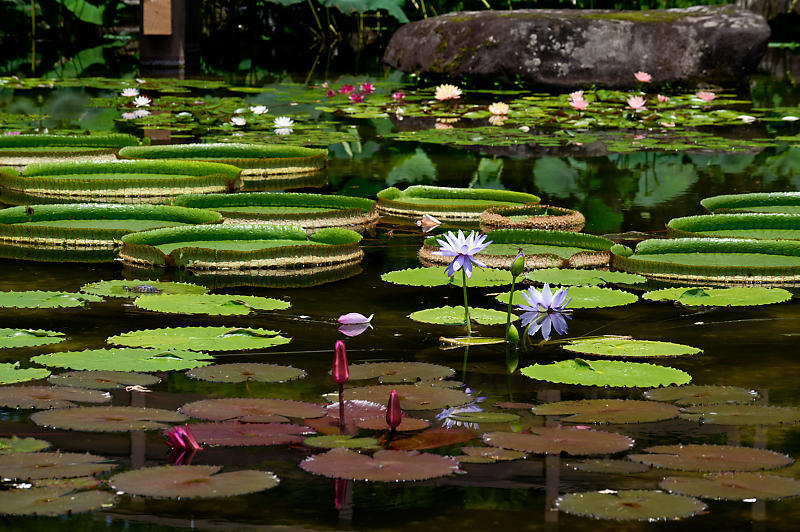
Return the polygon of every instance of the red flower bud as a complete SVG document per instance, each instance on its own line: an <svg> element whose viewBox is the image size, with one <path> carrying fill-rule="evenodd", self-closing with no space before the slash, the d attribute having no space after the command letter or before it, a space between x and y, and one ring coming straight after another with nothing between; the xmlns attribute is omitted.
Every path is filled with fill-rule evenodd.
<svg viewBox="0 0 800 532"><path fill-rule="evenodd" d="M392 390L390 395L386 413L386 422L393 431L402 422L402 412L400 406L399 396L396 390Z"/></svg>
<svg viewBox="0 0 800 532"><path fill-rule="evenodd" d="M337 383L341 385L348 381L349 377L349 372L346 354L346 350L344 342L338 340L335 345L335 354L332 369L332 376Z"/></svg>

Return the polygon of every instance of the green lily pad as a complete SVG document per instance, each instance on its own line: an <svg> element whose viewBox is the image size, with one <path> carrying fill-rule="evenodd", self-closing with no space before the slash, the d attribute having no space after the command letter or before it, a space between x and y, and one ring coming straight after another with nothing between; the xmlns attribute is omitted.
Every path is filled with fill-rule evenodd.
<svg viewBox="0 0 800 532"><path fill-rule="evenodd" d="M114 336L107 339L108 343L133 347L149 347L159 349L185 349L201 351L227 351L261 349L289 343L290 339L279 335L279 331L254 328L236 328L221 326L215 327L185 327L154 329L133 331Z"/></svg>
<svg viewBox="0 0 800 532"><path fill-rule="evenodd" d="M182 314L236 315L247 315L253 310L283 310L291 307L288 302L272 298L252 296L197 294L190 295L178 294L161 294L159 295L143 295L135 299L134 303L136 307L151 311Z"/></svg>
<svg viewBox="0 0 800 532"><path fill-rule="evenodd" d="M378 362L374 363L354 364L349 366L349 380L360 380L378 378L380 383L384 384L399 383L411 383L421 380L426 381L446 379L454 375L455 371L451 368L439 365L419 362Z"/></svg>
<svg viewBox="0 0 800 532"><path fill-rule="evenodd" d="M491 446L539 454L558 454L562 452L575 456L607 454L629 450L635 442L632 438L620 434L574 427L533 427L530 433L498 432L489 432L482 436L483 442Z"/></svg>
<svg viewBox="0 0 800 532"><path fill-rule="evenodd" d="M582 460L572 460L565 462L564 466L573 470L591 473L628 475L633 474L642 473L650 470L650 466L625 460L611 459L584 459Z"/></svg>
<svg viewBox="0 0 800 532"><path fill-rule="evenodd" d="M11 408L34 409L61 408L69 408L77 406L76 402L83 403L103 403L111 400L110 394L101 391L57 386L9 386L0 388L0 406Z"/></svg>
<svg viewBox="0 0 800 532"><path fill-rule="evenodd" d="M369 448L374 448L378 447L378 442L376 439L365 437L358 438L351 435L326 435L322 436L314 436L306 438L303 443L311 447L328 448L346 448L350 449Z"/></svg>
<svg viewBox="0 0 800 532"><path fill-rule="evenodd" d="M749 306L773 304L784 302L792 298L791 292L778 288L750 287L716 288L698 287L684 288L672 288L657 290L645 293L642 297L646 300L653 301L675 301L684 306Z"/></svg>
<svg viewBox="0 0 800 532"><path fill-rule="evenodd" d="M392 390L396 390L399 396L401 409L406 410L427 410L440 409L452 406L459 406L470 402L474 399L470 395L458 390L426 385L425 383L418 385L386 385L349 388L344 390L344 400L362 400L382 404L387 402Z"/></svg>
<svg viewBox="0 0 800 532"><path fill-rule="evenodd" d="M0 477L9 479L30 480L84 476L90 476L95 474L109 471L117 467L117 464L111 463L106 458L86 453L35 452L30 453L0 454Z"/></svg>
<svg viewBox="0 0 800 532"><path fill-rule="evenodd" d="M226 398L224 399L206 399L185 404L178 409L183 413L193 418L214 421L222 421L237 420L242 422L255 423L280 422L285 421L287 417L296 418L316 418L324 416L326 411L322 405L297 401L265 398Z"/></svg>
<svg viewBox="0 0 800 532"><path fill-rule="evenodd" d="M740 387L705 385L683 385L685 386L657 388L645 391L643 396L648 400L673 402L678 405L705 405L731 403L750 403L760 397L756 391Z"/></svg>
<svg viewBox="0 0 800 532"><path fill-rule="evenodd" d="M34 488L8 490L0 492L0 515L22 515L53 516L82 513L97 510L110 508L115 502L114 494L104 491L85 491L73 494L73 489L68 487L32 487Z"/></svg>
<svg viewBox="0 0 800 532"><path fill-rule="evenodd" d="M456 347L461 346L480 346L493 345L505 343L505 339L496 337L440 337L439 341L445 344L449 344Z"/></svg>
<svg viewBox="0 0 800 532"><path fill-rule="evenodd" d="M426 323L445 325L465 325L463 306L444 306L440 307L422 310L411 313L408 317L415 321ZM470 307L470 314L471 320L483 325L494 325L505 324L507 319L507 313L496 310Z"/></svg>
<svg viewBox="0 0 800 532"><path fill-rule="evenodd" d="M447 418L457 421L468 423L475 423L479 424L492 423L512 423L521 419L518 415L509 413L497 412L484 412L461 412L452 414Z"/></svg>
<svg viewBox="0 0 800 532"><path fill-rule="evenodd" d="M34 329L20 329L0 328L0 348L6 348L29 347L45 345L61 342L65 340L64 334L60 332Z"/></svg>
<svg viewBox="0 0 800 532"><path fill-rule="evenodd" d="M106 406L102 407L85 407L66 409L58 409L41 411L31 415L30 419L38 425L58 429L94 432L120 432L163 429L168 427L167 423L179 423L187 421L187 417L177 412L153 408L122 406Z"/></svg>
<svg viewBox="0 0 800 532"><path fill-rule="evenodd" d="M800 481L796 479L760 473L718 473L707 475L703 478L687 477L666 477L659 483L659 487L664 490L690 496L720 500L735 500L751 502L758 500L774 500L800 496Z"/></svg>
<svg viewBox="0 0 800 532"><path fill-rule="evenodd" d="M549 268L537 270L527 273L525 277L529 280L538 283L545 283L562 286L567 285L579 285L583 286L596 285L604 285L608 283L619 284L637 284L646 282L646 277L639 275L621 272L594 270Z"/></svg>
<svg viewBox="0 0 800 532"><path fill-rule="evenodd" d="M784 407L753 405L703 405L682 408L680 418L705 423L728 425L773 425L797 423L800 419L800 409Z"/></svg>
<svg viewBox="0 0 800 532"><path fill-rule="evenodd" d="M579 353L601 356L632 358L657 357L672 357L702 353L700 349L690 346L667 342L608 337L609 338L596 338L575 340L563 346L566 350Z"/></svg>
<svg viewBox="0 0 800 532"><path fill-rule="evenodd" d="M394 482L423 480L445 476L458 471L458 462L452 458L432 454L393 450L380 450L371 457L345 448L336 448L324 453L310 456L300 463L300 467L307 472L332 478L342 478L378 482Z"/></svg>
<svg viewBox="0 0 800 532"><path fill-rule="evenodd" d="M629 490L618 491L608 490L594 492L572 493L558 497L554 504L558 510L569 514L600 519L608 519L624 521L632 520L653 522L679 519L693 516L705 510L707 506L701 501L691 497L666 493L661 491Z"/></svg>
<svg viewBox="0 0 800 532"><path fill-rule="evenodd" d="M638 296L631 293L613 289L595 286L574 286L569 288L567 297L572 300L566 305L566 309L586 309L614 307L628 305L638 301ZM528 304L523 298L521 291L515 291L512 304L517 305ZM509 296L509 292L504 292L494 297L500 302L507 305Z"/></svg>
<svg viewBox="0 0 800 532"><path fill-rule="evenodd" d="M306 426L283 423L254 423L225 422L221 423L209 423L191 424L190 429L192 434L198 442L205 445L224 446L255 446L280 445L294 443L302 443L306 435L314 433L314 430Z"/></svg>
<svg viewBox="0 0 800 532"><path fill-rule="evenodd" d="M19 368L19 362L14 363L0 363L0 384L8 384L28 381L33 380L44 379L50 375L50 371L42 368Z"/></svg>
<svg viewBox="0 0 800 532"><path fill-rule="evenodd" d="M761 212L776 213L797 214L800 197L800 192L771 192L769 193L752 193L714 196L701 200L701 205L710 212L714 213L737 212Z"/></svg>
<svg viewBox="0 0 800 532"><path fill-rule="evenodd" d="M691 378L689 374L678 369L650 364L604 360L595 360L590 362L580 359L572 359L549 364L529 366L521 370L521 374L534 379L560 383L594 386L645 387L664 386L672 384L684 384L690 382Z"/></svg>
<svg viewBox="0 0 800 532"><path fill-rule="evenodd" d="M28 437L20 438L14 435L9 438L0 438L0 455L8 454L25 453L40 451L50 447L52 444L46 441Z"/></svg>
<svg viewBox="0 0 800 532"><path fill-rule="evenodd" d="M667 225L668 236L686 238L738 238L800 240L800 221L796 214L776 213L763 213L756 213L719 214L681 217L670 220Z"/></svg>
<svg viewBox="0 0 800 532"><path fill-rule="evenodd" d="M84 306L86 302L98 302L103 301L101 297L87 294L53 291L10 291L8 292L0 292L0 308L26 308L30 309L39 308L53 308L80 307Z"/></svg>
<svg viewBox="0 0 800 532"><path fill-rule="evenodd" d="M31 361L47 366L83 370L126 371L166 371L187 369L211 364L212 357L206 353L191 351L173 351L165 349L120 348L62 352L34 356Z"/></svg>
<svg viewBox="0 0 800 532"><path fill-rule="evenodd" d="M153 375L123 371L73 371L49 376L48 382L60 386L70 386L80 388L107 390L121 389L127 386L150 386L158 383L161 379Z"/></svg>
<svg viewBox="0 0 800 532"><path fill-rule="evenodd" d="M568 415L560 421L583 423L637 423L661 421L678 417L679 411L677 407L671 404L646 401L611 399L595 399L593 400L563 401L543 404L533 408L533 413L537 415Z"/></svg>
<svg viewBox="0 0 800 532"><path fill-rule="evenodd" d="M185 375L196 379L214 382L234 383L250 381L265 382L284 382L305 377L307 373L303 370L291 367L272 364L252 363L235 363L231 364L221 364L188 370Z"/></svg>
<svg viewBox="0 0 800 532"><path fill-rule="evenodd" d="M92 294L99 296L133 298L138 297L143 294L135 288L145 285L151 286L158 290L162 295L175 295L182 294L187 295L194 294L199 295L208 293L208 288L203 286L186 283L153 281L127 280L110 280L86 284L81 288L81 292Z"/></svg>
<svg viewBox="0 0 800 532"><path fill-rule="evenodd" d="M642 449L642 454L630 454L625 458L655 467L685 471L707 471L712 472L735 471L757 471L767 469L775 469L787 466L794 462L792 457L769 450L737 446L688 444L689 445L661 445Z"/></svg>
<svg viewBox="0 0 800 532"><path fill-rule="evenodd" d="M243 470L217 474L222 466L206 465L180 465L142 468L118 474L109 479L109 485L116 491L153 498L164 499L174 498L179 499L210 498L229 497L266 490L279 485L279 479L272 472L249 470Z"/></svg>
<svg viewBox="0 0 800 532"><path fill-rule="evenodd" d="M444 273L445 268L432 267L422 267L394 271L382 274L381 279L389 283L408 286L422 286L431 287L452 284L461 288L461 275L454 275L449 277ZM485 268L475 268L468 282L468 287L485 287L511 284L511 275L508 270Z"/></svg>

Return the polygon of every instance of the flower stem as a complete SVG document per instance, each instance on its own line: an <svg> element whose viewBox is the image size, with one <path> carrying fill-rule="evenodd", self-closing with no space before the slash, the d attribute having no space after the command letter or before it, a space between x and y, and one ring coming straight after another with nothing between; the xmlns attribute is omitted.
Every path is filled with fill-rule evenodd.
<svg viewBox="0 0 800 532"><path fill-rule="evenodd" d="M465 315L465 320L467 331L467 336L471 336L471 322L467 297L467 278L466 273L462 267L462 282L464 303Z"/></svg>
<svg viewBox="0 0 800 532"><path fill-rule="evenodd" d="M340 433L345 435L345 425L344 412L343 389L343 385L341 382L338 386L339 396L339 412L340 418L339 422L340 428Z"/></svg>
<svg viewBox="0 0 800 532"><path fill-rule="evenodd" d="M516 278L512 276L511 290L507 307L507 319L505 332L506 334L506 344L508 347L509 341L508 337L510 328L511 321L511 317L512 303L514 294Z"/></svg>

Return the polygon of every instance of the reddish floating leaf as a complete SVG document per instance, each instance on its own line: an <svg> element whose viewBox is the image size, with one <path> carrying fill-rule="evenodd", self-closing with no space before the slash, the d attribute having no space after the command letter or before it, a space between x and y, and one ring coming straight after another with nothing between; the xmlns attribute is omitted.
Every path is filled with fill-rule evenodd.
<svg viewBox="0 0 800 532"><path fill-rule="evenodd" d="M531 433L494 432L484 434L482 438L485 443L492 446L539 454L558 454L562 452L572 455L590 455L616 453L627 450L633 446L635 440L620 434L573 427L537 427L531 429Z"/></svg>
<svg viewBox="0 0 800 532"><path fill-rule="evenodd" d="M47 380L53 384L63 386L69 386L81 388L104 390L120 389L129 386L150 386L160 382L160 378L144 373L140 373L120 371L73 371L55 375L51 375Z"/></svg>
<svg viewBox="0 0 800 532"><path fill-rule="evenodd" d="M489 458L493 461L501 461L522 459L526 457L526 454L522 452L494 447L462 447L462 452L468 456Z"/></svg>
<svg viewBox="0 0 800 532"><path fill-rule="evenodd" d="M659 491L629 490L620 491L605 490L596 492L573 493L561 496L554 502L558 510L571 514L602 519L625 520L635 520L652 522L658 520L672 520L680 518L689 517L705 510L706 506L703 502L693 498L680 495L669 494Z"/></svg>
<svg viewBox="0 0 800 532"><path fill-rule="evenodd" d="M21 453L6 455L0 455L0 477L5 478L24 480L36 480L40 479L89 476L114 469L117 465L109 462L106 458L90 454L49 452L41 452L37 453Z"/></svg>
<svg viewBox="0 0 800 532"><path fill-rule="evenodd" d="M345 400L356 399L370 401L381 404L387 401L392 390L396 390L400 398L400 405L403 410L422 410L441 409L446 407L463 405L472 401L472 397L462 391L425 384L418 385L384 385L345 389L344 396Z"/></svg>
<svg viewBox="0 0 800 532"><path fill-rule="evenodd" d="M395 429L396 431L403 432L422 430L429 427L430 423L426 420L402 416L401 422ZM362 429L373 430L389 430L389 426L386 422L385 418L370 418L358 422L357 426Z"/></svg>
<svg viewBox="0 0 800 532"><path fill-rule="evenodd" d="M325 410L323 406L317 404L288 400L264 398L226 398L224 399L211 399L197 401L183 405L179 410L185 414L193 418L215 421L223 421L236 420L246 422L261 423L278 421L284 421L285 417L294 418L317 418L325 415Z"/></svg>
<svg viewBox="0 0 800 532"><path fill-rule="evenodd" d="M643 453L652 454L631 454L626 457L631 460L661 468L688 471L709 471L713 472L730 471L755 471L767 469L777 469L791 464L794 460L789 456L768 450L736 446L692 444L688 445L667 445L655 446L643 449Z"/></svg>
<svg viewBox="0 0 800 532"><path fill-rule="evenodd" d="M282 423L250 423L224 422L222 423L206 423L190 425L191 431L197 441L204 445L237 446L281 445L291 443L301 443L304 439L304 435L313 434L314 430L305 426Z"/></svg>
<svg viewBox="0 0 800 532"><path fill-rule="evenodd" d="M213 382L236 383L249 381L266 382L283 382L305 377L306 371L289 366L258 363L233 363L231 364L221 364L191 369L187 371L186 375L192 378Z"/></svg>
<svg viewBox="0 0 800 532"><path fill-rule="evenodd" d="M8 386L0 388L0 406L12 408L33 409L64 408L76 407L76 402L91 403L101 403L111 401L111 396L106 392L67 387L51 386Z"/></svg>
<svg viewBox="0 0 800 532"><path fill-rule="evenodd" d="M178 498L182 499L228 497L261 491L278 486L279 480L273 473L263 471L245 470L216 474L222 466L190 465L181 466L165 466L144 468L126 472L113 476L109 481L110 486L116 490L131 494L155 498Z"/></svg>
<svg viewBox="0 0 800 532"><path fill-rule="evenodd" d="M448 367L433 364L418 362L379 362L350 365L349 370L349 376L351 380L360 380L374 378L379 378L379 382L384 384L397 383L413 383L420 380L440 380L448 378L455 374L454 370Z"/></svg>
<svg viewBox="0 0 800 532"><path fill-rule="evenodd" d="M701 478L687 477L668 477L660 482L659 487L665 490L691 496L721 500L772 500L800 496L800 481L791 478L760 473L716 473Z"/></svg>
<svg viewBox="0 0 800 532"><path fill-rule="evenodd" d="M680 418L705 423L728 425L769 425L792 424L800 421L800 409L796 408L754 405L705 405L686 407L681 411Z"/></svg>
<svg viewBox="0 0 800 532"><path fill-rule="evenodd" d="M450 429L439 427L435 427L418 434L400 439L394 439L391 443L389 447L396 450L417 450L432 449L449 445L457 444L466 442L476 438L475 433L464 429Z"/></svg>
<svg viewBox="0 0 800 532"><path fill-rule="evenodd" d="M177 412L159 409L124 406L111 406L109 407L86 407L40 411L30 416L31 420L38 425L53 428L72 430L96 432L119 432L162 429L168 427L167 423L178 423L187 421L187 417Z"/></svg>
<svg viewBox="0 0 800 532"><path fill-rule="evenodd" d="M750 403L759 397L758 393L753 390L738 387L728 386L698 385L685 385L651 389L644 392L644 397L649 400L673 402L682 406L737 403Z"/></svg>
<svg viewBox="0 0 800 532"><path fill-rule="evenodd" d="M561 419L563 421L582 423L637 423L661 421L678 417L679 411L675 405L650 401L646 401L611 399L596 399L592 400L564 401L542 404L533 408L533 413L539 415L558 415L573 414Z"/></svg>
<svg viewBox="0 0 800 532"><path fill-rule="evenodd" d="M56 487L36 487L28 489L14 489L0 492L0 515L23 515L54 516L80 513L112 507L115 501L114 495L105 491L86 491L78 493L72 493L72 489Z"/></svg>
<svg viewBox="0 0 800 532"><path fill-rule="evenodd" d="M35 481L35 487L53 487L72 490L86 490L98 488L101 484L100 480L94 477L86 476L81 477L66 478L52 479L43 479Z"/></svg>
<svg viewBox="0 0 800 532"><path fill-rule="evenodd" d="M448 475L458 470L460 464L452 458L432 454L391 450L378 451L372 457L348 449L338 448L324 453L311 456L301 462L300 467L309 473L334 478L383 482L390 482L424 480Z"/></svg>

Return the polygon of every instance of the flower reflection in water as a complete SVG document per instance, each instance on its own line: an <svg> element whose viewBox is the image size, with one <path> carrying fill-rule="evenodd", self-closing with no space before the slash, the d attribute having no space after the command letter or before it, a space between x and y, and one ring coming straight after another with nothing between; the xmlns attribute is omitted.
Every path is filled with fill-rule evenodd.
<svg viewBox="0 0 800 532"><path fill-rule="evenodd" d="M484 410L477 404L484 401L487 397L477 397L474 401L468 404L456 407L449 407L444 409L434 417L436 421L441 421L443 427L448 429L462 427L475 430L479 428L478 423L461 421L452 417L458 414L480 412ZM466 387L465 393L471 394L472 390Z"/></svg>

